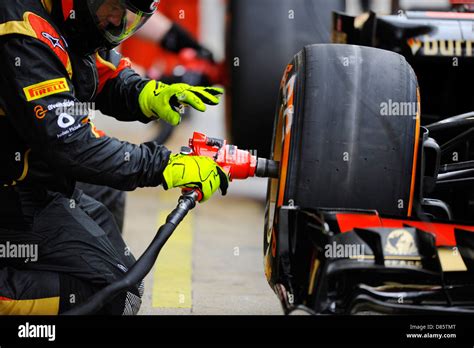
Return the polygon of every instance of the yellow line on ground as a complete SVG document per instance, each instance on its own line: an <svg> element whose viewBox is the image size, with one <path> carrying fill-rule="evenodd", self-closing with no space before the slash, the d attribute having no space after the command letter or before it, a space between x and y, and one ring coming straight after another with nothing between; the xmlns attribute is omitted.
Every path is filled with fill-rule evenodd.
<svg viewBox="0 0 474 348"><path fill-rule="evenodd" d="M152 307L167 308L192 308L192 247L193 238L192 227L192 216L190 213L181 223L170 238L161 251L154 268L152 303ZM159 225L164 223L168 212L161 212L159 215Z"/></svg>

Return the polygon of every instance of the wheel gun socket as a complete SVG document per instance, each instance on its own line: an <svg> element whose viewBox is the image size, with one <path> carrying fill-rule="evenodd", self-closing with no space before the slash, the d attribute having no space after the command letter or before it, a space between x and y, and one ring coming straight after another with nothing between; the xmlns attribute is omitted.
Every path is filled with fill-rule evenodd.
<svg viewBox="0 0 474 348"><path fill-rule="evenodd" d="M257 166L255 174L258 177L275 178L276 180L279 176L279 162L267 159L262 158L258 158L257 161Z"/></svg>

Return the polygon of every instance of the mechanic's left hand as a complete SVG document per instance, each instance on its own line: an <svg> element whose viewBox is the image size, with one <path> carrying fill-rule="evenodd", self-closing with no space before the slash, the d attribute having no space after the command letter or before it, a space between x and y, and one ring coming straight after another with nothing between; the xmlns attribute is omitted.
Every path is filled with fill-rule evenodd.
<svg viewBox="0 0 474 348"><path fill-rule="evenodd" d="M190 106L199 111L204 112L206 109L206 105L216 105L220 102L218 97L224 93L224 89L211 87L197 87L182 83L169 85L155 80L148 82L140 94L139 98L139 102L142 112L148 117L161 119L174 126L178 125L181 120L181 115L179 111L180 106Z"/></svg>

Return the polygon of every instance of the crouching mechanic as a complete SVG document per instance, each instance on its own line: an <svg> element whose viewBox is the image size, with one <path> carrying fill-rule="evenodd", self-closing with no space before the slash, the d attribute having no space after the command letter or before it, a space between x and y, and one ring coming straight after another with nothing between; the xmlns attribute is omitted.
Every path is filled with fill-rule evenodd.
<svg viewBox="0 0 474 348"><path fill-rule="evenodd" d="M155 11L158 1L146 0L0 0L0 160L2 167L0 176L0 314L58 314L82 302L100 289L120 278L135 261L125 244L109 211L101 204L74 187L77 181L109 186L121 190L163 185L165 189L177 187L199 188L205 201L219 188L225 195L229 179L216 164L208 158L173 155L164 147L152 142L136 145L110 138L95 129L81 103L94 102L97 109L122 121L140 121L146 123L159 118L177 126L181 116L176 110L183 104L204 112L207 105L216 105L223 91L215 88L193 87L183 84L169 85L141 78L129 68L129 63L111 49L135 33ZM102 309L102 314L136 314L141 303L142 285L137 283Z"/></svg>

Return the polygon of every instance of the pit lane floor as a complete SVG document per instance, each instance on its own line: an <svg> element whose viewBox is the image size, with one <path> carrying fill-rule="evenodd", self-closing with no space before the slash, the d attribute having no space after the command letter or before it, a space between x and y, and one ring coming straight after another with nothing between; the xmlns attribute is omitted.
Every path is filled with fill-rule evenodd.
<svg viewBox="0 0 474 348"><path fill-rule="evenodd" d="M267 181L263 179L251 179L244 182L232 182L227 197L216 195L209 201L196 207L188 216L163 249L153 270L145 279L145 293L140 314L145 315L281 315L282 311L278 300L266 281L263 269L263 230L266 187ZM143 252L154 236L159 224L176 205L179 194L178 190L165 191L160 187L137 190L127 194L127 201L124 234L124 238L132 253L137 257ZM206 114L192 115L191 121L185 122L178 127L167 145L174 152L178 152L182 145L186 145L194 130L202 131L210 136L224 136L222 114L219 110L212 110ZM151 139L154 133L153 126L137 124L123 124L104 116L98 116L95 121L98 127L104 130L111 136L138 143Z"/></svg>

